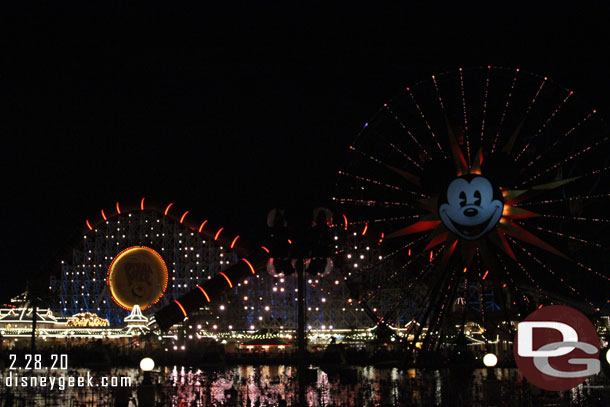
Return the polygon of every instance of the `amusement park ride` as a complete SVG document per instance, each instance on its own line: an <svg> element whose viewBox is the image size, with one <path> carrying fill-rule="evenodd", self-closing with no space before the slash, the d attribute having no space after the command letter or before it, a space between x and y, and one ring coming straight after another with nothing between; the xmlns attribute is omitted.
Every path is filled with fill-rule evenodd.
<svg viewBox="0 0 610 407"><path fill-rule="evenodd" d="M279 207L268 214L269 235L257 243L169 204L154 204L142 199L141 204L101 212L99 221L87 220L87 231L70 264L64 264L61 277L50 284L59 299L57 310L64 313L95 312L116 324L136 305L155 314L150 329L164 331L185 321L217 321L233 329L257 329L273 322L275 328L296 329L304 341L305 312L318 330L367 328L383 342L398 341L417 361L465 338L488 345L511 341L515 322L535 308L554 303L569 303L595 318L607 314L609 274L606 264L610 219L605 215L610 192L607 174L610 163L607 126L596 111L580 101L574 93L543 77L515 69L492 66L441 73L404 89L398 97L385 103L371 120L365 124L349 148L350 159L338 173L332 211L321 207L307 213L307 222L291 220L294 214Z"/></svg>

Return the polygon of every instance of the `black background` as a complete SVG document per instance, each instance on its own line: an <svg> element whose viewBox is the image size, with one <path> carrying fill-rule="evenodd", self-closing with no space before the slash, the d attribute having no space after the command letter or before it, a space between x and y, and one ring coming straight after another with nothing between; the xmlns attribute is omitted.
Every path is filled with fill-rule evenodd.
<svg viewBox="0 0 610 407"><path fill-rule="evenodd" d="M164 6L124 1L96 7L72 3L30 3L20 8L2 8L1 13L4 46L0 52L0 181L2 189L0 253L2 278L0 299L5 300L24 289L26 279L57 271L59 262L84 231L85 219L98 216L100 208L112 208L116 201L135 202L144 196L199 212L239 232L256 237L264 230L266 212L279 203L328 203L346 149L364 122L388 99L402 91L403 87L437 72L461 67L489 65L516 67L551 77L597 107L606 117L610 117L607 8L598 3L547 3L491 2L487 5L439 3L423 6L413 2L319 5L312 3L208 3L204 6L178 8L170 1Z"/></svg>

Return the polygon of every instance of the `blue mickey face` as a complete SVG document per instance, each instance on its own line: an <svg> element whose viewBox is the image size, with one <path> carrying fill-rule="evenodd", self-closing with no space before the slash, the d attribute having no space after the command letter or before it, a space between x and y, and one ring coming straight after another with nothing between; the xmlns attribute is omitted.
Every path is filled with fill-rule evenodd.
<svg viewBox="0 0 610 407"><path fill-rule="evenodd" d="M489 180L481 176L476 176L472 179L462 178L457 178L450 183L447 189L446 196L447 202L439 205L439 215L444 225L451 231L466 240L475 240L483 236L496 226L502 215L503 209L503 201L494 198L494 189Z"/></svg>

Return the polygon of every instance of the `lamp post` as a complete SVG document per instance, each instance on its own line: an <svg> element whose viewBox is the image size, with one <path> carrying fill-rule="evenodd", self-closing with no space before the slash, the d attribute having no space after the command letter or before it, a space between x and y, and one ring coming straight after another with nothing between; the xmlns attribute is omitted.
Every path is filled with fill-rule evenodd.
<svg viewBox="0 0 610 407"><path fill-rule="evenodd" d="M155 407L155 390L152 382L151 373L155 366L154 360L148 357L144 357L140 362L140 368L143 373L143 378L142 382L138 388L137 392L138 404L139 407Z"/></svg>
<svg viewBox="0 0 610 407"><path fill-rule="evenodd" d="M501 382L496 378L494 370L495 366L497 365L498 359L496 355L492 353L486 353L483 358L483 362L487 369L487 376L484 382L484 392L486 404L488 407L499 406L501 402Z"/></svg>

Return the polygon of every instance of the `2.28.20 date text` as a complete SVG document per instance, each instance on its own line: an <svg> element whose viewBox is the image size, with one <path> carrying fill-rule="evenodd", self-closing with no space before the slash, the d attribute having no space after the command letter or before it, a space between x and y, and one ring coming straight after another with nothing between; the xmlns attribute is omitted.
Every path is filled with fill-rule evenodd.
<svg viewBox="0 0 610 407"><path fill-rule="evenodd" d="M11 362L9 369L12 370L38 370L42 369L59 370L68 370L68 354L50 354L50 360L43 360L43 356L40 354L24 354L22 359L16 354L9 354L9 358Z"/></svg>

